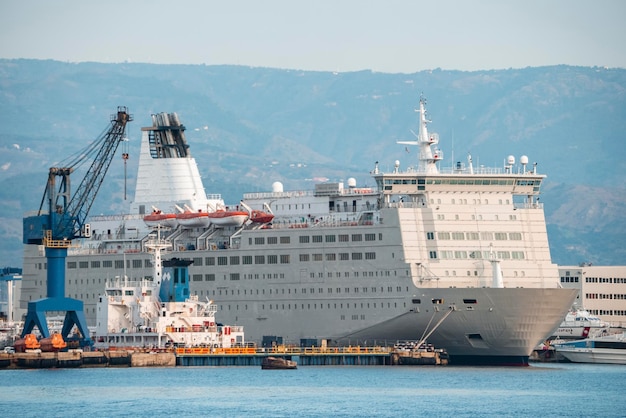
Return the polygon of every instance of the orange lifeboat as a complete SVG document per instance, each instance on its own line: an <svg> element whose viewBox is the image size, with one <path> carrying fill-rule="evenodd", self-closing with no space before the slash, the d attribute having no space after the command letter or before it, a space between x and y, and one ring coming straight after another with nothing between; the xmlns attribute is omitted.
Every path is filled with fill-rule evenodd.
<svg viewBox="0 0 626 418"><path fill-rule="evenodd" d="M39 342L34 334L28 334L23 338L21 338L15 341L14 346L16 352L23 352L26 350L32 350L41 348Z"/></svg>
<svg viewBox="0 0 626 418"><path fill-rule="evenodd" d="M201 210L196 211L198 212L187 210L185 212L176 214L175 216L177 221L181 226L193 228L194 227L208 227L211 221L208 213Z"/></svg>
<svg viewBox="0 0 626 418"><path fill-rule="evenodd" d="M151 227L164 226L172 228L176 227L177 223L177 218L175 214L171 213L164 213L159 210L155 210L150 214L143 217L144 221L147 225Z"/></svg>
<svg viewBox="0 0 626 418"><path fill-rule="evenodd" d="M218 211L208 213L208 215L210 222L217 226L235 226L240 227L247 220L249 216L247 212L243 211L217 210Z"/></svg>
<svg viewBox="0 0 626 418"><path fill-rule="evenodd" d="M258 210L253 210L251 213L250 219L252 222L264 224L269 223L273 220L274 216L273 214Z"/></svg>
<svg viewBox="0 0 626 418"><path fill-rule="evenodd" d="M53 333L50 337L41 339L39 342L41 350L48 352L56 352L65 349L67 346L67 344L59 333Z"/></svg>

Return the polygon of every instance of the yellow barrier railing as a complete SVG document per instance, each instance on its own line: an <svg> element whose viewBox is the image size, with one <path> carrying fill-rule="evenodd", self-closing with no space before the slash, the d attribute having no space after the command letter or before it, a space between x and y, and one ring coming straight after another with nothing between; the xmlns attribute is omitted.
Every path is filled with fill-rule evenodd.
<svg viewBox="0 0 626 418"><path fill-rule="evenodd" d="M338 347L300 347L277 346L269 348L241 347L226 348L218 347L205 347L175 348L176 355L272 355L276 354L281 355L342 355L346 354L373 355L389 354L392 350L387 347L362 347L358 346Z"/></svg>

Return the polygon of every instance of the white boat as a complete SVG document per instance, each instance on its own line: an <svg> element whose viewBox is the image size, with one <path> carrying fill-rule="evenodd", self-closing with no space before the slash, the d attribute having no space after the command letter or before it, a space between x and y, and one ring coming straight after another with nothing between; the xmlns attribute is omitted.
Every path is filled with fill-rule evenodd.
<svg viewBox="0 0 626 418"><path fill-rule="evenodd" d="M245 344L243 327L224 325L216 321L217 306L211 301L201 302L197 295L190 295L187 268L191 261L178 259L161 260L161 251L171 247L168 243L157 238L149 241L146 245L153 252L154 274L139 281L132 281L122 277L107 281L105 293L101 296L97 308L97 325L94 338L96 348L127 347L165 348L170 347L194 347L221 348L241 347Z"/></svg>
<svg viewBox="0 0 626 418"><path fill-rule="evenodd" d="M209 219L211 223L215 225L220 227L229 226L240 227L249 219L249 215L247 212L238 210L229 210L217 210L208 214Z"/></svg>
<svg viewBox="0 0 626 418"><path fill-rule="evenodd" d="M201 210L193 211L187 208L185 210L175 215L177 220L178 224L185 228L204 228L208 227L211 222L208 212Z"/></svg>
<svg viewBox="0 0 626 418"><path fill-rule="evenodd" d="M598 317L592 315L587 311L583 309L573 309L568 312L565 318L554 333L551 338L556 339L584 339L610 329L610 324L603 321Z"/></svg>
<svg viewBox="0 0 626 418"><path fill-rule="evenodd" d="M166 235L173 245L172 257L193 259L189 268L190 292L215 301L225 322L241 324L246 330L246 340L260 344L266 336L281 337L285 343L298 345L303 340L332 340L347 344L392 345L399 340L416 340L429 333L428 342L449 352L451 364L466 363L526 364L534 348L553 334L574 302L577 290L560 288L558 267L551 262L543 205L538 201L544 176L522 156L518 165L510 155L502 167L473 166L471 157L442 168L443 152L438 148L439 136L428 131L424 99L420 101L417 139L404 142L401 151L407 157L419 156L403 170L398 160L386 170L377 161L368 173L375 187L357 187L357 181L317 183L314 190L283 190L282 183L274 182L267 192L246 193L240 203L244 207L273 214L271 223L247 222L240 226L176 227ZM66 288L68 294L83 301L87 323L95 323L97 298L108 276L144 277L150 274L150 253L145 243L151 230L142 222L148 207L168 208L185 204L194 210L226 207L220 195L206 193L195 160L191 157L182 126L175 115L153 115L153 126L143 128L135 195L127 215L91 217L91 236L68 250ZM45 258L41 247L25 245L22 303L45 296ZM405 154L404 147L415 146L418 152Z"/></svg>
<svg viewBox="0 0 626 418"><path fill-rule="evenodd" d="M147 215L145 215L143 219L147 226L154 228L163 227L171 228L175 228L178 223L177 219L176 214L172 213L165 213L160 210L156 208L153 208L153 212Z"/></svg>
<svg viewBox="0 0 626 418"><path fill-rule="evenodd" d="M570 341L554 344L555 351L571 362L580 363L620 364L626 364L626 332L619 334L607 334L580 340Z"/></svg>

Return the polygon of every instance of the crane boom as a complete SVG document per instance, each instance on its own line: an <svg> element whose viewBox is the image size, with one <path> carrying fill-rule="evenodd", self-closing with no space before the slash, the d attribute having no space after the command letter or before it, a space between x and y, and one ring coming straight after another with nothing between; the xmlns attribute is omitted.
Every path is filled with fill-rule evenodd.
<svg viewBox="0 0 626 418"><path fill-rule="evenodd" d="M72 239L82 236L83 230L88 214L106 174L120 142L124 139L127 122L132 121L132 116L128 113L127 108L119 106L116 114L111 117L111 127L92 144L92 148L99 146L92 163L73 196L70 189L70 176L74 171L74 167L50 167L47 185L38 214L24 219L24 244L43 244L58 246L69 243ZM44 201L47 201L47 213L44 213Z"/></svg>

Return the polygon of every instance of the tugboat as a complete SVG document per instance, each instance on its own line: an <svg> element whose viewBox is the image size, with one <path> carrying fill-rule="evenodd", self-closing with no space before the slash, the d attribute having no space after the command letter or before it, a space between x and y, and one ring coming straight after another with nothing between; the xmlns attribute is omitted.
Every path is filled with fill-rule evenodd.
<svg viewBox="0 0 626 418"><path fill-rule="evenodd" d="M449 358L445 349L437 349L432 344L428 344L424 341L417 342L413 341L406 341L394 345L394 350L392 354L392 364L397 365L447 365Z"/></svg>
<svg viewBox="0 0 626 418"><path fill-rule="evenodd" d="M170 243L158 237L147 242L146 247L153 253L154 275L138 281L133 281L126 278L117 278L107 283L107 287L98 304L96 333L94 346L98 348L127 347L161 348L176 347L200 347L221 348L241 347L245 344L243 327L226 325L216 322L217 305L210 300L201 303L197 295L189 295L188 267L193 261L175 258L162 261L160 252L171 247Z"/></svg>

